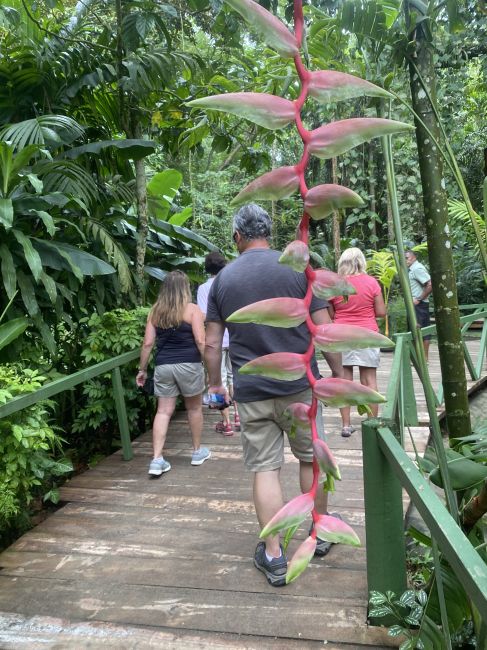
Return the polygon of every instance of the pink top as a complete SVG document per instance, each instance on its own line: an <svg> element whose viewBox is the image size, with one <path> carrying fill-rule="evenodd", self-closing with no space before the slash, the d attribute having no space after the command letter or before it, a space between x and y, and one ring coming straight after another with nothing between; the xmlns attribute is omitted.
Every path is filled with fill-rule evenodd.
<svg viewBox="0 0 487 650"><path fill-rule="evenodd" d="M335 315L334 322L340 324L357 325L376 332L379 330L375 315L374 301L376 296L381 294L381 288L377 280L373 277L364 273L358 275L346 276L346 280L355 287L357 294L349 296L347 303L343 302L343 298L340 296L329 299L335 311Z"/></svg>

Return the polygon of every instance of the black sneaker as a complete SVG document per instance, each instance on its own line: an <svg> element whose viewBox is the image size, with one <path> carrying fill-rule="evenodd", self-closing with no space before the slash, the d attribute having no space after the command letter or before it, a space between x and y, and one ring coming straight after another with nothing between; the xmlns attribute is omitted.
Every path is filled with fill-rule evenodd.
<svg viewBox="0 0 487 650"><path fill-rule="evenodd" d="M317 537L317 543L314 555L316 557L322 557L328 554L334 544L333 542L326 541L321 539ZM341 520L344 519L337 513L330 513L330 515ZM311 527L310 533L312 529Z"/></svg>
<svg viewBox="0 0 487 650"><path fill-rule="evenodd" d="M256 548L254 559L254 566L265 574L268 581L274 587L286 585L287 561L281 545L281 557L272 559L271 561L268 560L266 555L264 542L259 542Z"/></svg>

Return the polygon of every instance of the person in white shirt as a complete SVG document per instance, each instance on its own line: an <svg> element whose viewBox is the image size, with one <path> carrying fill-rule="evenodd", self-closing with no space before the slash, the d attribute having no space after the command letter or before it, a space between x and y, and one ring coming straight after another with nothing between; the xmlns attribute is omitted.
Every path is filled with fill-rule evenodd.
<svg viewBox="0 0 487 650"><path fill-rule="evenodd" d="M197 291L197 304L206 317L209 293L214 280L219 271L226 265L226 259L218 252L211 252L205 258L205 271L211 276L204 284L200 285ZM222 344L222 356L221 371L223 384L224 384L233 400L233 375L229 352L229 334L225 328ZM216 431L226 436L232 436L235 431L240 431L240 421L236 403L233 402L235 411L233 428L230 416L230 408L226 408L221 411L222 419L216 426Z"/></svg>

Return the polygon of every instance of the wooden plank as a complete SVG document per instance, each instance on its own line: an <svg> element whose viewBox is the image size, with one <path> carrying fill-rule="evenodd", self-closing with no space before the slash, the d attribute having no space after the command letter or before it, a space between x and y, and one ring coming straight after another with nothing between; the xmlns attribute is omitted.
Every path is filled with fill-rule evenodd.
<svg viewBox="0 0 487 650"><path fill-rule="evenodd" d="M168 650L263 650L283 650L283 640L253 635L219 634L201 632L195 633L180 629L176 631L156 629L148 626L144 629L127 625L123 626L108 623L88 621L73 621L56 617L33 616L29 617L0 611L0 642L3 650L10 650L42 648L61 648L65 650L78 650L82 647L88 647L92 650L104 649L113 650L143 650L157 648ZM363 650L364 645L333 643L326 643L327 650ZM285 650L303 650L303 642L299 640L285 639ZM307 640L306 648L310 650L323 648L323 642Z"/></svg>
<svg viewBox="0 0 487 650"><path fill-rule="evenodd" d="M229 560L228 556L201 554L200 559L205 571L195 571L194 561L179 557L151 558L132 558L113 556L107 554L96 556L78 553L68 554L8 551L2 555L2 576L13 576L43 578L62 580L76 579L91 580L113 585L134 584L164 587L183 587L195 589L216 589L231 592L235 591L253 593L258 589L263 593L274 594L275 591L255 569L250 557ZM324 567L320 557L310 564L306 580L293 582L286 591L288 596L292 595L324 597L327 591L325 585L340 585L340 598L349 601L350 605L362 605L367 594L366 573L362 570Z"/></svg>
<svg viewBox="0 0 487 650"><path fill-rule="evenodd" d="M159 587L140 585L117 585L116 592L111 584L103 585L96 581L72 580L57 581L53 590L53 580L45 579L0 576L0 609L29 616L34 615L48 616L53 612L64 618L133 625L222 632L317 641L348 642L374 646L381 645L388 639L383 628L369 628L365 623L366 607L344 605L329 593L321 602L314 597L288 597L285 590L275 590L271 599L267 593L248 593L233 592L231 597L224 591Z"/></svg>

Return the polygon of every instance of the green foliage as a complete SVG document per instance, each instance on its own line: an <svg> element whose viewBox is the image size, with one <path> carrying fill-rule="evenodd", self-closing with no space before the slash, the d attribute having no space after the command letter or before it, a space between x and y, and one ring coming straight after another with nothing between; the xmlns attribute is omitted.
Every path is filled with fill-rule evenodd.
<svg viewBox="0 0 487 650"><path fill-rule="evenodd" d="M43 495L45 500L57 501L56 479L72 471L71 461L61 456L63 441L48 422L53 403L45 400L0 420L0 529L12 526L23 513L36 495ZM13 364L0 366L0 404L4 404L17 396L32 392L41 387L46 378L37 371L23 368Z"/></svg>
<svg viewBox="0 0 487 650"><path fill-rule="evenodd" d="M78 455L85 460L100 452L107 454L120 445L117 437L118 425L110 374L106 374L84 383L81 392L81 398L72 427L72 435L67 437L72 445L76 447ZM99 315L95 314L85 320L88 332L84 341L82 356L88 365L92 365L131 350L138 349L141 344L148 312L148 308L138 308L130 311L119 309ZM138 362L134 361L121 369L129 426L134 435L138 435L143 425L148 405L148 399L146 395L136 388L135 381L136 370Z"/></svg>

